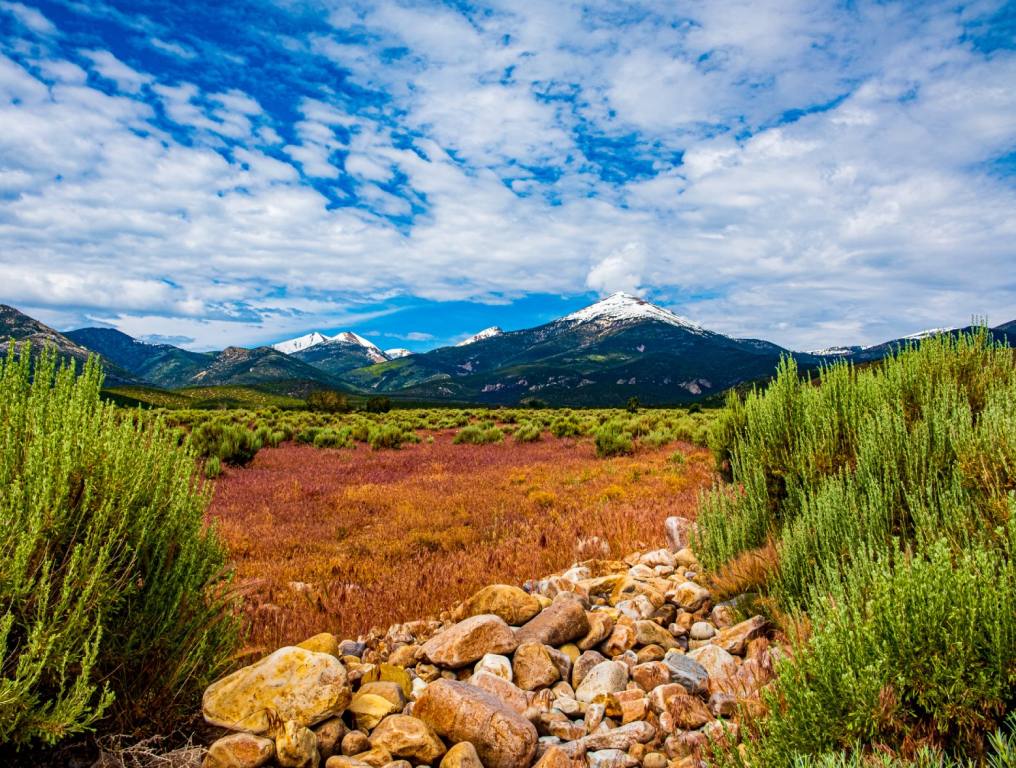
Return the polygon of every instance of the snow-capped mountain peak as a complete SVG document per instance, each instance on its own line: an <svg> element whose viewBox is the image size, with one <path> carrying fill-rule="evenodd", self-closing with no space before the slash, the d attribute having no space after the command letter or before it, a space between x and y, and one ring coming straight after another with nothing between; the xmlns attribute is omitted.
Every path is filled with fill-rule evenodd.
<svg viewBox="0 0 1016 768"><path fill-rule="evenodd" d="M292 354L303 350L324 342L329 338L316 331L304 335L272 345L275 350L288 354Z"/></svg>
<svg viewBox="0 0 1016 768"><path fill-rule="evenodd" d="M354 345L362 347L366 350L369 358L374 362L385 362L390 358L378 347L374 343L363 337L351 331L338 333L327 341Z"/></svg>
<svg viewBox="0 0 1016 768"><path fill-rule="evenodd" d="M466 346L482 340L494 337L503 334L503 330L499 326L494 326L485 329L456 344L457 347Z"/></svg>
<svg viewBox="0 0 1016 768"><path fill-rule="evenodd" d="M369 358L375 362L383 362L391 359L373 343L361 336L351 331L341 332L333 336L327 336L316 331L296 338L274 344L273 348L286 354L293 354L321 344L330 343L335 343L358 346L366 350Z"/></svg>
<svg viewBox="0 0 1016 768"><path fill-rule="evenodd" d="M395 348L384 350L384 354L391 360L407 357L414 354L411 350L403 348Z"/></svg>
<svg viewBox="0 0 1016 768"><path fill-rule="evenodd" d="M696 333L707 333L702 327L689 320L640 298L624 292L617 292L583 309L561 318L561 322L581 323L594 322L607 325L646 320L655 320L686 329Z"/></svg>

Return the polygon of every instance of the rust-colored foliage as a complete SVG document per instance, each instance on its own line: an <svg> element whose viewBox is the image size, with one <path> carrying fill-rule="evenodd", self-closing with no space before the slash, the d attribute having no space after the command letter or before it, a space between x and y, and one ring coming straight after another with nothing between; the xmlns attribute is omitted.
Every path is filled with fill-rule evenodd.
<svg viewBox="0 0 1016 768"><path fill-rule="evenodd" d="M540 442L453 446L453 431L398 451L324 450L289 444L261 451L249 468L228 470L218 481L210 515L217 518L234 560L249 619L249 652L263 652L325 630L352 638L370 629L436 613L485 585L498 582L519 583L563 568L589 552L620 557L639 549L663 545L663 519L670 514L694 516L698 492L713 479L709 452L685 443L680 446L689 459L680 465L668 460L675 448L642 449L633 456L599 459L590 440L546 438Z"/></svg>

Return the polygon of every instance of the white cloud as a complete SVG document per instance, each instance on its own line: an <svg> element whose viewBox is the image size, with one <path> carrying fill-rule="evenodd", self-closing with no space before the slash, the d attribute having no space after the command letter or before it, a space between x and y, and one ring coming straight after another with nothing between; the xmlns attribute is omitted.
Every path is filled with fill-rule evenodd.
<svg viewBox="0 0 1016 768"><path fill-rule="evenodd" d="M646 262L645 248L640 243L629 243L612 253L594 265L586 277L586 285L591 289L603 294L621 291L637 294L643 289L643 273Z"/></svg>
<svg viewBox="0 0 1016 768"><path fill-rule="evenodd" d="M390 100L357 111L322 83L319 96L301 101L297 121L283 126L251 92L155 80L102 50L87 54L96 72L119 85L114 95L87 86L77 65L49 55L31 68L0 55L0 194L0 299L62 313L72 304L131 333L187 336L199 347L269 341L329 323L337 301L355 306L405 293L429 299L502 300L531 292L646 291L712 328L805 348L880 340L931 326L963 324L976 312L1004 322L1016 315L1016 289L1005 268L1014 259L1016 188L988 167L1016 146L1016 59L1008 50L982 56L961 38L957 17L944 9L858 4L844 9L799 2L718 2L643 5L622 20L611 3L497 4L485 13L424 12L391 2L337 12L332 22L366 29L361 45L320 34L290 43L343 64L361 86L383 89ZM187 142L170 136L138 92L156 96L171 121L190 130ZM410 215L413 203L424 213L399 228L385 217ZM407 55L383 63L378 51L401 46ZM349 205L348 186L369 209ZM599 165L621 168L605 181ZM339 180L330 199L318 189ZM631 167L648 157L652 172Z"/></svg>
<svg viewBox="0 0 1016 768"><path fill-rule="evenodd" d="M56 28L42 12L18 2L12 2L5 0L0 3L0 9L12 15L23 25L32 31L41 35L51 35L56 32Z"/></svg>
<svg viewBox="0 0 1016 768"><path fill-rule="evenodd" d="M100 50L83 51L84 56L92 61L95 71L103 77L116 83L122 91L130 93L138 93L144 85L151 83L153 79L150 75L139 72L118 59L110 51Z"/></svg>
<svg viewBox="0 0 1016 768"><path fill-rule="evenodd" d="M149 41L152 46L158 50L184 60L191 60L197 58L197 53L189 48L173 41L166 41L156 37L152 37Z"/></svg>

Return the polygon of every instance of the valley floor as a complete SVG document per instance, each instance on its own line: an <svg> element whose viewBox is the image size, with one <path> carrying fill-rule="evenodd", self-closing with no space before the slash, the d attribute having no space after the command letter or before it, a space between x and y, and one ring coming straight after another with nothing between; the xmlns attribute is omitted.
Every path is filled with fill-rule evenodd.
<svg viewBox="0 0 1016 768"><path fill-rule="evenodd" d="M228 470L218 481L209 515L218 521L233 558L249 624L247 652L256 656L321 631L352 638L371 628L435 613L490 583L519 583L559 570L582 558L607 555L618 556L663 545L663 520L670 515L693 516L699 492L713 481L712 459L707 450L683 443L656 449L642 448L633 456L599 459L590 440L550 438L528 444L454 445L452 430L395 451L373 451L361 445L354 450L324 450L290 444L260 451L249 468Z"/></svg>

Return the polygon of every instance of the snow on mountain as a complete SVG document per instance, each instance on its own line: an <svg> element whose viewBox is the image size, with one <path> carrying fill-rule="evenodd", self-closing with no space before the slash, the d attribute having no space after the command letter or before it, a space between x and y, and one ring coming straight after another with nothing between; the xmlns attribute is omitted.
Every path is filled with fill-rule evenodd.
<svg viewBox="0 0 1016 768"><path fill-rule="evenodd" d="M275 350L288 354L292 354L316 345L325 341L329 338L320 333L315 331L299 337L274 344L272 346Z"/></svg>
<svg viewBox="0 0 1016 768"><path fill-rule="evenodd" d="M908 340L921 340L950 332L957 329L950 327L943 327L941 328L934 328L921 331L913 334L907 335L901 338Z"/></svg>
<svg viewBox="0 0 1016 768"><path fill-rule="evenodd" d="M300 337L278 343L272 346L275 350L288 354L293 354L321 344L333 342L350 345L360 346L367 350L368 357L375 362L383 362L391 359L382 350L369 340L351 331L342 332L330 337L315 331Z"/></svg>
<svg viewBox="0 0 1016 768"><path fill-rule="evenodd" d="M458 347L466 346L485 339L494 337L503 334L503 330L499 326L494 326L485 329L456 344Z"/></svg>
<svg viewBox="0 0 1016 768"><path fill-rule="evenodd" d="M392 349L384 350L384 354L391 360L402 358L414 354L412 351L404 348L394 348Z"/></svg>
<svg viewBox="0 0 1016 768"><path fill-rule="evenodd" d="M676 314L630 294L618 292L583 309L563 317L559 322L583 323L590 322L606 325L634 322L645 320L655 320L686 329L699 334L706 334L705 329L693 322Z"/></svg>
<svg viewBox="0 0 1016 768"><path fill-rule="evenodd" d="M860 347L830 347L825 349L811 350L807 351L807 354L818 356L844 356L849 355L857 351Z"/></svg>

